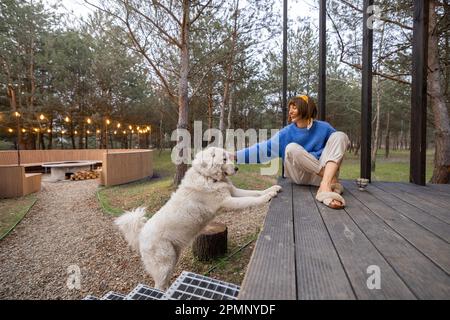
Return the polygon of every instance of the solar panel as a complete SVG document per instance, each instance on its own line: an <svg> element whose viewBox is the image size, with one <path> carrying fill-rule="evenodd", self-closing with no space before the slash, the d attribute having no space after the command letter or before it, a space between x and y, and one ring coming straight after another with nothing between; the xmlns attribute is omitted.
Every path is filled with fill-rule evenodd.
<svg viewBox="0 0 450 320"><path fill-rule="evenodd" d="M84 298L81 300L101 300L97 297L92 295L89 295Z"/></svg>
<svg viewBox="0 0 450 320"><path fill-rule="evenodd" d="M121 294L110 291L101 298L101 300L124 300L125 298L125 296Z"/></svg>
<svg viewBox="0 0 450 320"><path fill-rule="evenodd" d="M153 288L152 288L142 284L139 284L134 290L127 295L125 299L128 300L159 300L163 299L164 294L165 293L157 289Z"/></svg>
<svg viewBox="0 0 450 320"><path fill-rule="evenodd" d="M182 272L182 273L169 288L166 293L165 299L174 300L236 300L240 289L240 287L236 285L222 281L185 271Z"/></svg>

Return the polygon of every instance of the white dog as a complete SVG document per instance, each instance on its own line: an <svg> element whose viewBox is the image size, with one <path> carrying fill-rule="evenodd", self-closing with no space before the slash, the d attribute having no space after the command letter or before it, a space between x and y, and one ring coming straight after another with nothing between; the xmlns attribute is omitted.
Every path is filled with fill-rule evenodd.
<svg viewBox="0 0 450 320"><path fill-rule="evenodd" d="M166 204L147 221L144 208L138 208L119 217L115 222L132 248L139 250L146 270L154 278L156 288L166 290L182 249L191 243L199 232L216 216L219 209L243 209L248 207L261 205L270 201L282 189L277 184L263 191L237 189L227 177L236 173L237 169L230 160L230 156L225 150L218 148L209 148L198 153L193 161L192 166L186 173L179 187Z"/></svg>

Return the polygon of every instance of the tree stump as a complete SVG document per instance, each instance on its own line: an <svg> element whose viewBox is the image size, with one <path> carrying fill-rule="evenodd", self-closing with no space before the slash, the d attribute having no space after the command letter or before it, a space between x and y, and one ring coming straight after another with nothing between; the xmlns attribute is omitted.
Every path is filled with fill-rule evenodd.
<svg viewBox="0 0 450 320"><path fill-rule="evenodd" d="M215 222L211 222L201 231L194 241L192 247L193 253L195 257L202 261L206 261L217 257L223 255L227 252L227 229L226 225L221 223Z"/></svg>

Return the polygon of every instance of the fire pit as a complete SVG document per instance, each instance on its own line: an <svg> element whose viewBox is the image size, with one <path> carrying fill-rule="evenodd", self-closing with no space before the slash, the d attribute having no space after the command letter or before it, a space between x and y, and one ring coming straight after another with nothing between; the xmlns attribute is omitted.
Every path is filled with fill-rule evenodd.
<svg viewBox="0 0 450 320"><path fill-rule="evenodd" d="M55 182L57 181L66 180L66 173L74 173L78 171L85 170L91 170L98 161L63 161L59 162L43 163L42 167L51 169L51 173L50 180Z"/></svg>

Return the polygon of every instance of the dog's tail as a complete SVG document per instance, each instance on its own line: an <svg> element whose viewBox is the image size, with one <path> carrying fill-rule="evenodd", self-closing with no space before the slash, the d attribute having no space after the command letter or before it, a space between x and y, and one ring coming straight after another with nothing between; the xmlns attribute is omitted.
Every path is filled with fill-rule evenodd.
<svg viewBox="0 0 450 320"><path fill-rule="evenodd" d="M128 243L134 250L139 251L139 235L142 228L147 220L144 216L146 212L145 211L145 207L140 207L130 211L126 212L114 221L115 223L123 234L125 238Z"/></svg>

